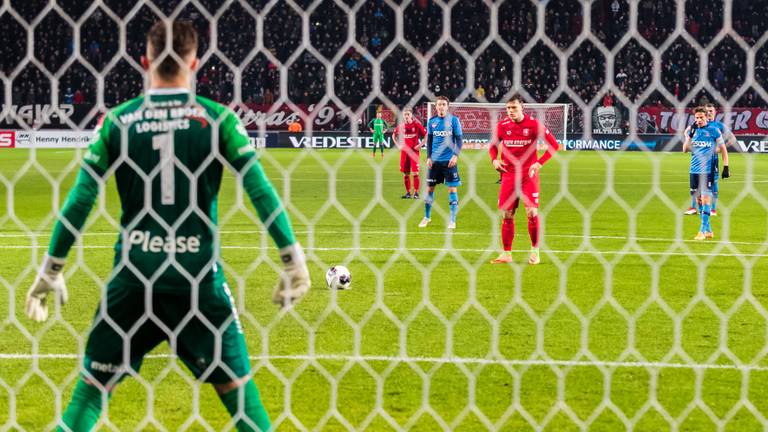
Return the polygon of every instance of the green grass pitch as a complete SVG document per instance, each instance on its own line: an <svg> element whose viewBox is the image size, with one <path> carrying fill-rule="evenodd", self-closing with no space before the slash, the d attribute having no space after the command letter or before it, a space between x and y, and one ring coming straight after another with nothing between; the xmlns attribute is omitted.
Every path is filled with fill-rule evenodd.
<svg viewBox="0 0 768 432"><path fill-rule="evenodd" d="M543 264L527 266L528 234L523 211L516 216L515 264L495 267L487 263L500 250L499 215L495 208L498 188L486 152L465 151L460 161L460 209L456 233L446 233L447 190L438 186L432 225L423 230L416 227L424 212L421 201L399 199L404 191L395 150L373 160L368 151L321 151L265 150L262 164L289 207L294 227L311 260L313 291L291 312L281 315L269 301L279 267L273 245L231 175L225 176L219 203L224 261L241 315L260 392L278 430L548 430L655 431L763 430L768 411L768 156L731 154L732 178L720 182L719 216L713 219L716 241L693 242L699 217L681 215L688 202L688 156L682 154L562 152L542 169ZM24 316L24 296L48 242L56 209L74 180L79 155L72 151L5 150L0 155L0 404L0 430L46 430L68 402L76 377L81 353L103 281L109 274L119 208L112 181L92 214L80 245L71 253L66 270L70 299L58 318L38 325ZM197 384L163 344L144 362L139 379L130 378L117 387L99 430L219 430L229 427L229 417L210 387ZM334 293L325 287L324 273L333 264L347 264L353 275L352 290Z"/></svg>

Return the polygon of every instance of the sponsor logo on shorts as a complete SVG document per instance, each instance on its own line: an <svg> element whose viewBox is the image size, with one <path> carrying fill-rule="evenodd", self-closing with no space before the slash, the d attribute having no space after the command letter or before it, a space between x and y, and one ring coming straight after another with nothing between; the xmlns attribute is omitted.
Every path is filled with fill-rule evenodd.
<svg viewBox="0 0 768 432"><path fill-rule="evenodd" d="M90 367L92 370L100 372L111 373L116 373L122 369L122 366L114 365L110 363L101 363L96 361L92 361Z"/></svg>
<svg viewBox="0 0 768 432"><path fill-rule="evenodd" d="M169 253L198 253L200 249L200 235L188 237L184 236L173 237L169 236L164 237L160 236L152 236L149 231L140 231L134 230L129 233L128 240L131 246L135 245L140 247L143 252L162 253L160 252Z"/></svg>

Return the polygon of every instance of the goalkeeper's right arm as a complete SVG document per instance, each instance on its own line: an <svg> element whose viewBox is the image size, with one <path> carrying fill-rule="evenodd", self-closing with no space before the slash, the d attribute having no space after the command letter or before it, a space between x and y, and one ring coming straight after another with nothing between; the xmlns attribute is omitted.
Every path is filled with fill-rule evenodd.
<svg viewBox="0 0 768 432"><path fill-rule="evenodd" d="M48 294L53 293L62 305L66 303L68 295L62 271L66 263L66 257L85 223L99 193L99 184L106 171L108 155L107 150L108 133L111 122L107 117L100 119L104 123L96 130L96 137L90 146L74 186L70 191L54 228L47 253L32 285L27 292L26 303L26 314L35 321L45 321L49 315L47 300Z"/></svg>
<svg viewBox="0 0 768 432"><path fill-rule="evenodd" d="M274 188L266 177L260 164L257 160L253 159L243 178L243 185L262 222L279 248L280 256L285 269L282 275L273 295L273 302L283 307L287 307L299 301L308 291L311 285L305 256L300 244L296 240L285 208L276 193Z"/></svg>
<svg viewBox="0 0 768 432"><path fill-rule="evenodd" d="M242 177L243 186L259 216L279 249L280 255L284 268L273 295L273 302L285 308L297 303L309 291L311 284L305 256L300 244L296 240L288 215L274 188L266 176L259 162L254 148L250 143L242 123L233 113L228 112L222 124L221 137L227 159Z"/></svg>

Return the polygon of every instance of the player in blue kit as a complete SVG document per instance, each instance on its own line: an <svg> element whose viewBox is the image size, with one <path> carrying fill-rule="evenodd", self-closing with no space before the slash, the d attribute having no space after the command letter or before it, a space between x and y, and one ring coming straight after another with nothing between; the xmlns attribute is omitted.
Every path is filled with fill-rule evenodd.
<svg viewBox="0 0 768 432"><path fill-rule="evenodd" d="M727 152L719 129L709 123L706 114L706 108L698 107L694 109L695 124L686 131L683 152L692 151L689 174L690 194L699 196L701 203L701 223L699 231L693 239L698 240L712 239L714 236L710 222L710 217L712 198L712 192L715 174L712 162L714 153L725 151L723 158L726 167L728 163Z"/></svg>
<svg viewBox="0 0 768 432"><path fill-rule="evenodd" d="M726 145L722 148L724 162L722 174L723 179L730 177L727 149L728 145L735 146L736 138L729 128L723 123L716 120L717 111L715 105L711 103L704 104L709 124L715 126L720 132ZM713 177L711 216L717 216L716 206L719 195L718 174L720 173L719 164L719 158L717 152L715 152L712 159ZM700 202L698 202L696 194L691 194L691 206L684 213L688 215L694 215L701 212L700 207ZM697 126L694 124L686 130L686 134L692 136Z"/></svg>
<svg viewBox="0 0 768 432"><path fill-rule="evenodd" d="M727 149L729 145L733 146L736 141L735 137L731 130L720 121L716 120L717 109L713 103L707 103L705 107L709 124L713 125L720 131L726 145L723 148L723 162L724 160L722 175L723 179L730 177ZM715 151L712 162L714 171L713 196L711 210L711 216L716 216L716 206L719 196L718 176L719 170L719 157Z"/></svg>
<svg viewBox="0 0 768 432"><path fill-rule="evenodd" d="M447 226L448 229L455 229L458 206L458 187L461 183L458 171L457 161L462 145L462 128L458 118L448 113L449 99L444 96L438 96L435 103L437 114L427 121L427 157L428 175L427 182L428 188L425 200L425 215L418 226L424 229L431 221L431 211L434 200L434 191L437 184L444 183L448 188L449 194L450 220Z"/></svg>

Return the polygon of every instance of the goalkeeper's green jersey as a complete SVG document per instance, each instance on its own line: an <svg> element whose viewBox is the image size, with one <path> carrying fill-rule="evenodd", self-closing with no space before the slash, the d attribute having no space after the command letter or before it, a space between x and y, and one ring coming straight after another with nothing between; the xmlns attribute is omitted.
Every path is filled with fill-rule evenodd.
<svg viewBox="0 0 768 432"><path fill-rule="evenodd" d="M380 135L384 133L384 130L388 127L388 123L383 119L375 118L369 122L368 127L374 130L373 134L377 134Z"/></svg>
<svg viewBox="0 0 768 432"><path fill-rule="evenodd" d="M224 165L230 166L242 175L244 186L262 221L268 221L268 231L279 247L291 245L295 240L288 218L272 186L265 176L243 125L232 111L221 105L199 96L193 98L186 89L154 89L113 109L107 114L90 145L76 185L69 195L51 241L49 252L52 256L65 257L74 241L72 229L81 229L97 195L99 182L104 182L107 175L114 173L122 211L120 221L121 229L115 247L113 278L127 283L149 285L158 290L189 290L189 286L223 280L217 232L217 203Z"/></svg>

